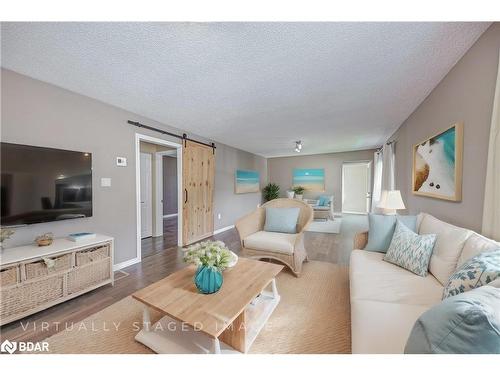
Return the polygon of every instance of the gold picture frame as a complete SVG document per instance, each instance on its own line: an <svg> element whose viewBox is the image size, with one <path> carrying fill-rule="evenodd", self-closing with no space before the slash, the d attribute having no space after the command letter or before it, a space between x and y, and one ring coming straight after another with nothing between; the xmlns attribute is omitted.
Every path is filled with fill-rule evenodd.
<svg viewBox="0 0 500 375"><path fill-rule="evenodd" d="M463 157L463 123L459 122L452 125L446 129L423 141L413 145L412 182L412 193L416 195L429 197L451 201L461 201L462 197L462 179Z"/></svg>

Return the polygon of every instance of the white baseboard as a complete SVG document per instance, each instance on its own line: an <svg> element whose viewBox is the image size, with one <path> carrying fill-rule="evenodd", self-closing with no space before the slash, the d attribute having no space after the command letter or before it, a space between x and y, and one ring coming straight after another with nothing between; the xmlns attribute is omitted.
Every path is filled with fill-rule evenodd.
<svg viewBox="0 0 500 375"><path fill-rule="evenodd" d="M217 234L218 234L231 229L234 228L234 225L229 225L231 226L224 227L214 231L214 235Z"/></svg>
<svg viewBox="0 0 500 375"><path fill-rule="evenodd" d="M178 213L173 214L163 215L163 218L177 217L178 215Z"/></svg>
<svg viewBox="0 0 500 375"><path fill-rule="evenodd" d="M140 259L136 257L136 258L131 259L117 264L113 265L113 271L117 271L121 269L125 268L134 264L141 262L141 259Z"/></svg>

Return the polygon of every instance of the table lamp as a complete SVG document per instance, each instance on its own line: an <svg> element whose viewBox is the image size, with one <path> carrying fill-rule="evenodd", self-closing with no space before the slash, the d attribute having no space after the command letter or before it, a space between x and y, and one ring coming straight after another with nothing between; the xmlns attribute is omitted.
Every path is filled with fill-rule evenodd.
<svg viewBox="0 0 500 375"><path fill-rule="evenodd" d="M384 214L389 215L395 215L397 210L406 208L402 199L401 194L399 190L384 190L382 192L381 199L377 207L384 209Z"/></svg>

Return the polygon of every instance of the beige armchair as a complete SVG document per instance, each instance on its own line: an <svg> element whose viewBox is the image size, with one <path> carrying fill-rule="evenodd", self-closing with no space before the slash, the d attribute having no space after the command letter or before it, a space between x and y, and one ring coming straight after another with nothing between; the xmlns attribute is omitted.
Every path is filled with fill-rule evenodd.
<svg viewBox="0 0 500 375"><path fill-rule="evenodd" d="M313 219L313 211L310 205L302 201L284 198L280 198L269 201L251 213L238 220L235 226L240 237L242 255L250 258L259 259L275 259L288 266L295 276L299 277L302 270L302 263L307 260L307 253L304 246L304 231ZM300 208L297 226L297 233L293 234L286 233L266 232L264 230L266 207L272 207L281 208L296 207Z"/></svg>

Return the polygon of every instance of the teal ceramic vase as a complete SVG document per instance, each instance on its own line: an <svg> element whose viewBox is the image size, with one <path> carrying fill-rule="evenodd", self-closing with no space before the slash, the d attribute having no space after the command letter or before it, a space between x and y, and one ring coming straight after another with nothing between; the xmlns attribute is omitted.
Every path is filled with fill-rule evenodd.
<svg viewBox="0 0 500 375"><path fill-rule="evenodd" d="M200 266L197 270L194 278L195 284L200 293L207 294L211 294L217 292L221 287L223 282L223 278L222 273L210 267Z"/></svg>

